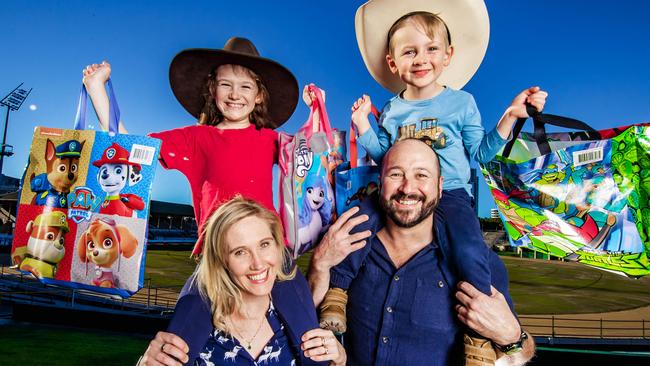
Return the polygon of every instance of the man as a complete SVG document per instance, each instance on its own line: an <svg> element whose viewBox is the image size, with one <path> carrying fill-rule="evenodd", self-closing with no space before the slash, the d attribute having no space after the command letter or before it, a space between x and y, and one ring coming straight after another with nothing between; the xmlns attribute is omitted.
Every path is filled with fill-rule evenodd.
<svg viewBox="0 0 650 366"><path fill-rule="evenodd" d="M499 361L509 364L523 364L533 356L534 342L523 333L502 292L507 295L507 273L502 263L494 253L490 253L490 265L493 285L501 291L494 289L491 296L484 295L468 283L460 282L456 294L452 287L456 282L445 258L445 227L434 219L434 211L442 191L442 182L437 154L428 146L415 138L397 142L389 151L383 161L379 202L380 208L366 205L360 210L362 214L350 219L351 213L343 215L332 227L314 254L309 278L315 303L319 304L331 283L348 289L348 330L344 337L350 365L446 365L458 362L462 355L462 333L454 313L459 320L510 354ZM347 261L351 270L329 271L351 253ZM351 234L353 228L368 219L372 223L360 225L373 229ZM483 351L492 351L478 348L479 357Z"/></svg>
<svg viewBox="0 0 650 366"><path fill-rule="evenodd" d="M361 215L354 216L360 209L354 208L343 214L330 228L313 255L309 278L315 305L320 304L330 284L330 270L353 252L363 253L364 264L349 288L349 306L348 331L344 337L350 365L449 365L462 357L460 325L453 319L456 311L459 320L494 343L517 352L508 355L500 354L499 364L521 365L531 358L535 349L531 336L521 340L522 331L505 297L494 288L491 296L484 295L468 283L459 283L457 293L451 287L455 282L453 273L448 269L438 243L445 238L443 233L434 234L434 210L441 193L442 184L437 156L429 146L419 140L407 139L396 143L388 152L383 161L380 195L381 211L372 205L365 207ZM187 346L178 336L160 331L151 342L143 360L160 360L151 364L176 365L169 355L183 361L187 360ZM507 274L501 261L492 253L491 262L492 279L498 289L507 294ZM356 226L369 227L378 231L367 230L352 232ZM437 231L442 227L435 225Z"/></svg>

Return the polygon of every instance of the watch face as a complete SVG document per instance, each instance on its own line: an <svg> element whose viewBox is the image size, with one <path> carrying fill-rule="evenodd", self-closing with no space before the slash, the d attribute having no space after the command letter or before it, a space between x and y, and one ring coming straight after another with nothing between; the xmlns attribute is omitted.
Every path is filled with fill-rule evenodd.
<svg viewBox="0 0 650 366"><path fill-rule="evenodd" d="M523 330L518 341L507 345L502 346L498 346L499 350L504 353L504 354L509 355L519 352L523 349L523 343L528 337L528 336Z"/></svg>

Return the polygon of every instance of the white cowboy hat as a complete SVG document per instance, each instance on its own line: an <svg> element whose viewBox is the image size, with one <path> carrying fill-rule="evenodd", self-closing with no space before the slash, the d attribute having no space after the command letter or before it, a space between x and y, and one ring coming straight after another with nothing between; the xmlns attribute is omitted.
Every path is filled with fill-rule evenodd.
<svg viewBox="0 0 650 366"><path fill-rule="evenodd" d="M451 35L451 40L454 47L454 55L450 64L438 79L439 84L449 86L456 89L460 89L468 82L478 69L485 55L489 39L489 19L484 0L370 0L357 9L355 20L355 28L358 45L365 64L373 78L384 87L392 92L397 93L405 89L405 85L398 76L390 71L385 57L388 53L387 44L388 31L397 19L408 13L415 11L426 11L438 15L446 24Z"/></svg>

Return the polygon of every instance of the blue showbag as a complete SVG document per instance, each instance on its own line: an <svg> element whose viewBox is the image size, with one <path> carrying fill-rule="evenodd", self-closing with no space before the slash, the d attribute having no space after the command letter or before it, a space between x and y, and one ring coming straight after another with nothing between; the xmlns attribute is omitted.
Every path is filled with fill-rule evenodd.
<svg viewBox="0 0 650 366"><path fill-rule="evenodd" d="M360 204L366 198L379 190L379 181L380 167L374 164L367 156L363 159L358 159L358 153L357 138L354 126L351 122L349 139L350 147L350 161L340 164L335 171L335 185L336 207L337 217L349 209ZM379 114L373 105L372 112L376 119L379 120Z"/></svg>

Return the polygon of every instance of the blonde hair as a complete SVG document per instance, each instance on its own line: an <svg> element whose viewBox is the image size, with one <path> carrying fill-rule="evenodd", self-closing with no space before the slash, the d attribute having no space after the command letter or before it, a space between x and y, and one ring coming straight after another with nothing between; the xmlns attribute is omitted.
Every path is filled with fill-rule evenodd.
<svg viewBox="0 0 650 366"><path fill-rule="evenodd" d="M258 75L253 71L243 66L234 64L220 65L221 66L232 66L234 73L244 73L254 80L258 89L258 95L261 99L260 103L256 104L253 110L249 116L251 123L255 125L257 129L273 126L269 113L268 106L270 99L268 90L263 83ZM207 80L202 93L205 103L197 122L200 125L217 126L224 118L221 112L218 108L215 102L216 88L217 67L208 75Z"/></svg>
<svg viewBox="0 0 650 366"><path fill-rule="evenodd" d="M255 201L237 196L219 207L210 217L204 229L204 247L194 280L201 296L211 304L211 310L215 327L219 329L229 331L225 321L227 316L238 310L242 309L243 303L241 290L230 275L228 264L229 249L226 237L231 228L243 219L249 217L256 217L266 222L269 226L278 251L279 259L276 271L277 280L282 281L294 278L296 271L295 266L289 270L290 259L285 247L282 226L276 214L263 207Z"/></svg>
<svg viewBox="0 0 650 366"><path fill-rule="evenodd" d="M404 27L409 21L413 22L422 27L429 38L433 40L439 35L443 35L445 47L449 47L451 44L451 36L448 28L445 22L437 15L429 12L421 11L417 11L406 14L395 21L389 30L387 38L387 47L390 54L393 55L395 45L393 42L393 37L396 31Z"/></svg>

